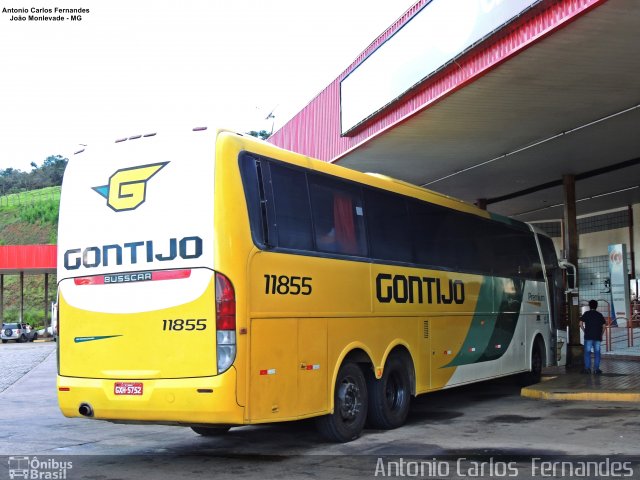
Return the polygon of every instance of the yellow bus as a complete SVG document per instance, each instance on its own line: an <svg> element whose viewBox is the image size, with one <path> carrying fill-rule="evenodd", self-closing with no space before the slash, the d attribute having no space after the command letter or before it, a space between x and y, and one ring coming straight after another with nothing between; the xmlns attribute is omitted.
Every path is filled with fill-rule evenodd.
<svg viewBox="0 0 640 480"><path fill-rule="evenodd" d="M567 333L559 328L561 277L552 241L526 224L491 214L471 205L388 177L357 172L289 152L245 135L196 128L179 136L138 135L77 153L68 164L63 183L60 209L58 256L58 402L64 415L122 422L186 425L201 435L219 435L234 426L316 417L321 434L340 443L358 438L366 424L389 430L405 423L412 396L517 373L535 382L543 366L563 363Z"/></svg>

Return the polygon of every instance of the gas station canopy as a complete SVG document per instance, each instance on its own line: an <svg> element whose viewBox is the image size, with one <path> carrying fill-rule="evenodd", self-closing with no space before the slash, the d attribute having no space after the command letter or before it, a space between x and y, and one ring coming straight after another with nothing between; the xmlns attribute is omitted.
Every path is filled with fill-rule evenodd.
<svg viewBox="0 0 640 480"><path fill-rule="evenodd" d="M580 0L496 2L476 2L480 5L496 6L490 14L506 22L489 32L482 31L483 11L479 6L473 19L454 17L469 35L470 47L453 34L461 50L431 72L430 57L416 39L443 20L438 15L460 16L463 8L445 10L442 0L420 1L368 47L347 70L269 140L275 144L354 169L390 175L473 203L481 198L492 211L527 221L563 218L563 175L575 176L578 215L640 203L640 3L633 0ZM392 65L391 79L376 81L377 77L401 51L405 63ZM406 81L423 76L406 90ZM392 72L400 70L399 79Z"/></svg>

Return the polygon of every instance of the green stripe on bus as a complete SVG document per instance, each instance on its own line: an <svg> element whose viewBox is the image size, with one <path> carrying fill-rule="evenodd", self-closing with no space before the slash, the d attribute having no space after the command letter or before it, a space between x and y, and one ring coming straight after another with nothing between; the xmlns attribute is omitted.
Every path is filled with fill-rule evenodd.
<svg viewBox="0 0 640 480"><path fill-rule="evenodd" d="M519 315L524 289L524 280L485 277L480 289L476 313L473 318L467 335L460 350L451 362L441 368L471 364L498 359L504 354L513 339ZM494 305L494 294L495 290L502 293L495 300L498 305ZM487 313L497 310L497 313ZM494 291L494 282L496 287Z"/></svg>

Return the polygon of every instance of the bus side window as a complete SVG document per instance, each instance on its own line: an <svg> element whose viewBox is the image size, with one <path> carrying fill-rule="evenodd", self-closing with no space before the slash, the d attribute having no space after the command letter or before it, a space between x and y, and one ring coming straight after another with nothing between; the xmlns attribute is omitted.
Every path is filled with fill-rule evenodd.
<svg viewBox="0 0 640 480"><path fill-rule="evenodd" d="M315 236L316 250L323 252L362 256L366 256L366 242L364 226L362 202L359 188L353 186L348 183L311 175L309 181Z"/></svg>
<svg viewBox="0 0 640 480"><path fill-rule="evenodd" d="M368 232L370 236L371 256L378 259L406 262L412 262L413 252L409 216L405 197L382 191L365 189L365 211L367 222Z"/></svg>
<svg viewBox="0 0 640 480"><path fill-rule="evenodd" d="M255 243L261 248L267 247L270 243L268 224L268 205L265 197L264 188L264 181L262 171L262 161L244 152L240 155L240 167L247 205L252 236Z"/></svg>
<svg viewBox="0 0 640 480"><path fill-rule="evenodd" d="M302 250L313 250L311 216L305 171L288 168L269 161L270 176L273 194L275 214L275 227L278 247Z"/></svg>
<svg viewBox="0 0 640 480"><path fill-rule="evenodd" d="M505 224L497 224L493 231L493 253L495 261L493 275L504 277L518 277L539 280L543 279L542 269L534 237L530 232L509 226Z"/></svg>

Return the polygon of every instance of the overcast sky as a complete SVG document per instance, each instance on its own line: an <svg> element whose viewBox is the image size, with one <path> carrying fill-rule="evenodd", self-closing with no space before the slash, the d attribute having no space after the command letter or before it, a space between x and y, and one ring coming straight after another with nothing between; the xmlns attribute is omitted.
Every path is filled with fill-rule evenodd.
<svg viewBox="0 0 640 480"><path fill-rule="evenodd" d="M0 0L0 12L4 8L85 8L81 21L12 21L16 14L0 13L0 170L11 166L29 172L31 161L40 165L49 154L71 155L81 144L139 134L205 125L243 130L271 129L273 120L264 120L273 109L276 128L294 115L337 76L378 36L411 6L415 0L181 0L55 0Z"/></svg>

